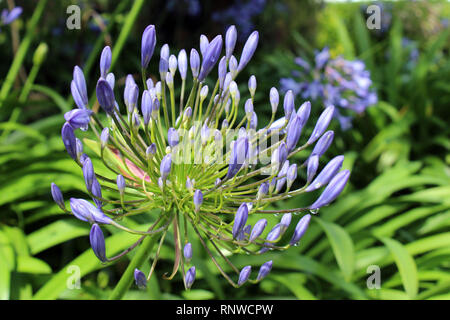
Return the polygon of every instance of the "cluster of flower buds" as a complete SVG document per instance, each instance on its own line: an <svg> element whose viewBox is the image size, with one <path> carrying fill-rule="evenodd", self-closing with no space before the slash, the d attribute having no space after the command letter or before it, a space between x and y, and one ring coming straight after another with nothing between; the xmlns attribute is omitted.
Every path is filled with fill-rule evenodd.
<svg viewBox="0 0 450 320"><path fill-rule="evenodd" d="M308 227L312 214L332 202L343 190L349 178L349 170L341 170L343 156L334 157L319 173L319 160L331 144L334 135L332 131L325 132L334 112L334 106L327 107L316 123L312 133L303 145L298 146L303 128L309 117L311 106L307 101L296 110L292 93L285 94L283 105L285 116L275 121L275 116L280 99L278 91L273 87L269 96L273 115L267 125L259 128L253 101L257 85L256 78L252 75L248 82L249 98L243 103L235 79L252 58L258 43L258 32L252 32L244 46L239 60L233 55L237 37L236 27L230 26L223 39L220 34L210 41L205 35L200 38L200 54L195 48L190 51L189 61L185 49L171 55L168 44L161 46L159 66L159 81L147 76L147 68L154 53L156 42L155 26L149 25L142 35L141 59L143 90L139 100L139 88L131 74L126 77L123 99L123 104L115 98L115 76L109 72L111 64L111 51L108 46L103 50L100 61L100 77L96 86L97 102L107 115L97 114L88 105L86 82L81 69L75 66L71 88L77 108L65 114L66 123L62 126L62 139L68 153L82 169L87 190L94 203L83 199L70 198L70 210L65 204L60 190L55 184L51 187L53 198L62 210L92 224L90 239L93 252L103 262L107 263L115 260L137 247L145 236L159 237L159 243L151 270L147 276L137 268L134 273L136 284L143 288L152 274L166 235L170 229L174 239L175 264L171 278L180 270L187 290L193 285L196 274L190 237L197 237L221 274L236 288L247 282L260 282L272 269L272 260L262 264L256 277L251 278L251 266L238 270L223 251L262 254L269 250L283 250L298 243ZM142 236L136 243L115 257L108 258L101 226L106 224ZM324 188L317 200L307 207L275 210L267 208L277 201L320 189ZM148 230L134 230L125 225L126 217L155 211L161 211ZM269 230L267 220L262 218L252 226L249 221L259 215L276 215L282 214L281 221ZM301 167L292 162L292 156L314 144L314 149ZM86 130L90 126L98 140L83 139L83 144L74 134L77 129ZM218 78L210 89L208 76L217 64ZM99 156L92 160L83 152L84 143ZM226 273L220 261L229 265L236 274L234 278ZM185 94L188 82L188 60L192 76L189 94ZM244 104L245 115L241 120L237 119L240 104ZM305 212L294 228L289 228L296 215ZM176 92L177 70L181 81L181 90ZM305 170L304 181L296 176L301 168ZM224 43L225 55L221 56Z"/></svg>
<svg viewBox="0 0 450 320"><path fill-rule="evenodd" d="M307 61L299 57L295 58L295 63L302 68L301 72L297 70L293 71L293 76L299 80L292 78L281 78L280 83L283 91L287 91L291 90L294 94L301 94L302 98L317 101L326 106L332 105L336 107L335 116L339 121L342 129L346 130L351 127L351 122L353 117L352 112L359 114L363 113L366 108L377 103L377 93L371 88L372 82L370 73L366 68L365 64L360 60L349 61L339 56L334 59L330 58L329 48L325 48L321 51L316 52L313 68Z"/></svg>

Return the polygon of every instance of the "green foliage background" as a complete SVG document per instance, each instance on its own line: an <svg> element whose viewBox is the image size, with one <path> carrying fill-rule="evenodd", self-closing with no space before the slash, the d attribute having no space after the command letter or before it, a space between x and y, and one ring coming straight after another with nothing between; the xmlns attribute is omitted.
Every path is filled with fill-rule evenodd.
<svg viewBox="0 0 450 320"><path fill-rule="evenodd" d="M450 128L450 88L449 29L441 24L440 18L450 17L449 2L392 2L392 23L389 31L381 36L367 30L360 4L335 4L287 0L268 2L265 10L253 20L262 37L256 56L238 80L244 85L250 74L257 75L258 87L255 105L262 124L271 116L268 95L270 87L278 86L280 78L290 74L295 56L311 57L314 49L329 46L334 55L363 59L370 70L379 95L379 103L356 120L351 130L343 132L333 123L333 129L337 131L334 147L327 152L331 156L342 152L346 157L344 167L352 170L351 180L344 193L330 206L320 210L299 246L284 252L271 252L264 256L232 256L235 266L258 265L272 258L275 266L270 276L258 285L234 289L223 280L198 244L194 242L194 264L198 266L198 274L194 289L185 292L180 276L168 282L160 277L172 268L173 250L170 241L163 246L160 264L146 291L139 291L135 286L125 295L128 299L450 299ZM82 65L91 91L98 76L97 61L104 44L113 44L113 68L121 86L125 75L139 69L140 34L147 24L155 23L158 33L158 46L168 41L173 49L196 47L200 33L222 32L225 27L210 19L211 12L224 5L205 2L201 18L185 17L182 4L176 12L167 11L163 1L40 1L23 2L24 15L10 27L3 27L0 36L0 211L0 299L107 299L128 264L127 257L114 265L103 266L89 248L89 226L61 212L49 196L51 181L60 186L65 196L83 196L84 183L80 170L66 154L60 136L63 114L74 106L69 93L72 68L77 64ZM136 241L132 235L107 228L109 234L106 241L108 256L117 253ZM82 30L65 30L66 7L71 4L80 4L83 15ZM419 59L412 69L405 68L410 57L402 44L402 37L413 39L419 48ZM381 290L372 290L367 288L367 267L378 265L381 271ZM67 283L72 265L81 266L81 289L69 290ZM92 11L102 16L108 23L98 31L90 27ZM305 199L295 199L274 204L276 208L302 206ZM12 45L15 34L20 36L20 43ZM148 222L135 219L136 225ZM151 68L157 70L154 58Z"/></svg>

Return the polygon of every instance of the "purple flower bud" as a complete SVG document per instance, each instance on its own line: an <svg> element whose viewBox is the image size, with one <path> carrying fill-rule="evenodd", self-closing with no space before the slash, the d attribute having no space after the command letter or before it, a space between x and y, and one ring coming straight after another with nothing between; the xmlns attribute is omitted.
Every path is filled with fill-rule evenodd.
<svg viewBox="0 0 450 320"><path fill-rule="evenodd" d="M101 142L101 148L103 149L107 145L109 138L109 128L107 127L105 127L102 131L100 138Z"/></svg>
<svg viewBox="0 0 450 320"><path fill-rule="evenodd" d="M192 74L194 79L197 79L199 74L200 66L200 58L198 52L194 49L192 49L190 53L190 63Z"/></svg>
<svg viewBox="0 0 450 320"><path fill-rule="evenodd" d="M234 222L232 230L233 238L236 238L246 223L248 218L248 209L247 204L243 203L244 204L241 204L236 213Z"/></svg>
<svg viewBox="0 0 450 320"><path fill-rule="evenodd" d="M69 155L75 160L77 160L76 139L73 128L67 123L65 123L62 128L61 134L63 142Z"/></svg>
<svg viewBox="0 0 450 320"><path fill-rule="evenodd" d="M251 234L249 240L251 242L252 242L261 235L267 225L267 220L265 219L261 219L255 224L251 232Z"/></svg>
<svg viewBox="0 0 450 320"><path fill-rule="evenodd" d="M270 101L272 109L272 113L276 113L279 102L279 94L277 89L273 87L272 87L270 91Z"/></svg>
<svg viewBox="0 0 450 320"><path fill-rule="evenodd" d="M127 107L128 114L132 114L134 110L136 107L139 95L139 88L136 84L132 84L125 87L124 96L125 103Z"/></svg>
<svg viewBox="0 0 450 320"><path fill-rule="evenodd" d="M344 160L344 155L339 155L341 156L337 156L331 160L330 161L322 170L319 174L314 180L305 190L306 192L310 192L315 190L327 184L336 174L340 169Z"/></svg>
<svg viewBox="0 0 450 320"><path fill-rule="evenodd" d="M192 259L193 254L192 250L192 246L191 243L187 243L184 247L183 251L184 257L188 262Z"/></svg>
<svg viewBox="0 0 450 320"><path fill-rule="evenodd" d="M308 227L311 218L311 214L307 214L300 219L296 227L293 235L290 241L290 245L294 245L298 243L306 231Z"/></svg>
<svg viewBox="0 0 450 320"><path fill-rule="evenodd" d="M94 180L95 176L95 174L93 166L90 158L88 156L83 163L83 169L82 167L83 174L85 181L86 187L89 192L91 192L92 188L92 184Z"/></svg>
<svg viewBox="0 0 450 320"><path fill-rule="evenodd" d="M76 148L77 158L79 158L83 153L83 145L81 141L77 137L76 139Z"/></svg>
<svg viewBox="0 0 450 320"><path fill-rule="evenodd" d="M334 114L334 106L328 106L322 113L319 118L307 143L308 144L310 144L317 140L327 128Z"/></svg>
<svg viewBox="0 0 450 320"><path fill-rule="evenodd" d="M269 261L265 263L261 266L257 277L257 281L259 281L266 277L270 272L272 268L273 263L271 259L270 261Z"/></svg>
<svg viewBox="0 0 450 320"><path fill-rule="evenodd" d="M2 13L2 24L7 25L8 25L18 18L21 15L23 11L22 7L14 7L9 13L6 8Z"/></svg>
<svg viewBox="0 0 450 320"><path fill-rule="evenodd" d="M195 279L196 274L196 270L195 266L193 266L186 272L185 281L185 285L187 289L189 289L191 288L193 283Z"/></svg>
<svg viewBox="0 0 450 320"><path fill-rule="evenodd" d="M297 144L301 134L303 128L300 117L294 114L293 119L289 124L287 130L287 135L286 142L289 153L290 152L295 148Z"/></svg>
<svg viewBox="0 0 450 320"><path fill-rule="evenodd" d="M152 102L152 108L151 115L154 120L156 120L157 119L159 114L160 104L159 100L156 97Z"/></svg>
<svg viewBox="0 0 450 320"><path fill-rule="evenodd" d="M154 50L156 43L156 34L154 25L151 25L147 26L143 33L141 43L141 68L146 69L154 52Z"/></svg>
<svg viewBox="0 0 450 320"><path fill-rule="evenodd" d="M168 60L167 60L162 57L161 56L159 67L159 69L161 81L165 81L167 72L168 70L169 65L168 64Z"/></svg>
<svg viewBox="0 0 450 320"><path fill-rule="evenodd" d="M201 191L197 189L194 194L193 200L195 207L195 211L198 212L203 202L203 195Z"/></svg>
<svg viewBox="0 0 450 320"><path fill-rule="evenodd" d="M119 174L118 176L117 174L117 186L120 193L121 194L123 194L126 186L125 180L123 176Z"/></svg>
<svg viewBox="0 0 450 320"><path fill-rule="evenodd" d="M252 112L251 119L250 118L249 128L253 130L256 130L257 128L258 120L257 116L255 112Z"/></svg>
<svg viewBox="0 0 450 320"><path fill-rule="evenodd" d="M227 71L227 61L225 57L222 57L222 58L219 63L218 67L218 71L219 85L222 90L223 88L225 78Z"/></svg>
<svg viewBox="0 0 450 320"><path fill-rule="evenodd" d="M147 157L151 156L149 155L154 155L156 152L156 145L157 144L153 143L148 147L147 146L146 153Z"/></svg>
<svg viewBox="0 0 450 320"><path fill-rule="evenodd" d="M167 61L169 60L170 50L169 46L168 44L164 44L161 48L160 55L161 59L163 59Z"/></svg>
<svg viewBox="0 0 450 320"><path fill-rule="evenodd" d="M63 210L65 211L65 205L63 196L60 189L59 188L56 184L52 183L51 186L51 192L53 199L58 206Z"/></svg>
<svg viewBox="0 0 450 320"><path fill-rule="evenodd" d="M283 215L281 220L280 223L281 227L287 229L291 223L292 215L291 213L287 213Z"/></svg>
<svg viewBox="0 0 450 320"><path fill-rule="evenodd" d="M316 201L309 207L311 210L318 209L322 207L327 205L337 198L337 197L343 190L347 182L350 175L350 170L344 170L336 175L331 181Z"/></svg>
<svg viewBox="0 0 450 320"><path fill-rule="evenodd" d="M74 80L72 80L71 83L71 92L76 105L81 109L85 109L87 104L87 103L85 104L81 96L79 91L76 86L76 84Z"/></svg>
<svg viewBox="0 0 450 320"><path fill-rule="evenodd" d="M244 163L247 158L248 154L249 145L247 137L239 137L232 148L230 155L230 161L228 170L226 178L229 179L235 176L238 172Z"/></svg>
<svg viewBox="0 0 450 320"><path fill-rule="evenodd" d="M310 183L314 177L317 171L319 163L319 156L317 155L313 155L308 159L307 172L307 183Z"/></svg>
<svg viewBox="0 0 450 320"><path fill-rule="evenodd" d="M134 271L134 276L135 282L139 289L145 289L147 285L147 279L144 273L138 269L136 268Z"/></svg>
<svg viewBox="0 0 450 320"><path fill-rule="evenodd" d="M172 146L172 148L179 144L179 135L177 130L171 127L168 131L168 142L171 148Z"/></svg>
<svg viewBox="0 0 450 320"><path fill-rule="evenodd" d="M244 107L246 115L249 116L253 113L254 109L252 99L248 99L245 104L245 107Z"/></svg>
<svg viewBox="0 0 450 320"><path fill-rule="evenodd" d="M88 127L90 120L90 116L94 113L90 110L86 109L73 109L73 110L66 112L64 115L65 120L71 125L73 129L81 128L84 131L86 131Z"/></svg>
<svg viewBox="0 0 450 320"><path fill-rule="evenodd" d="M71 87L73 97L75 102L79 108L86 108L86 107L88 103L87 90L86 81L83 72L81 68L77 66L75 66L73 72L73 82L74 88ZM75 89L76 93L75 95L74 92ZM77 94L77 98L74 96Z"/></svg>
<svg viewBox="0 0 450 320"><path fill-rule="evenodd" d="M113 73L108 73L106 77L106 80L112 89L114 89L115 85L115 77Z"/></svg>
<svg viewBox="0 0 450 320"><path fill-rule="evenodd" d="M192 109L191 107L187 107L184 111L184 113L183 118L186 119L191 117L192 115Z"/></svg>
<svg viewBox="0 0 450 320"><path fill-rule="evenodd" d="M168 62L169 62L169 70L172 75L175 75L177 68L177 59L174 54L170 55Z"/></svg>
<svg viewBox="0 0 450 320"><path fill-rule="evenodd" d="M297 112L297 116L301 119L300 120L302 127L305 125L309 117L311 108L311 103L308 101L302 104Z"/></svg>
<svg viewBox="0 0 450 320"><path fill-rule="evenodd" d="M100 72L101 78L106 79L106 77L110 68L111 64L112 56L111 49L109 46L105 46L101 54L100 61Z"/></svg>
<svg viewBox="0 0 450 320"><path fill-rule="evenodd" d="M257 197L257 199L261 199L264 196L269 192L269 183L267 182L263 182L260 186L258 190Z"/></svg>
<svg viewBox="0 0 450 320"><path fill-rule="evenodd" d="M100 105L104 110L106 113L111 114L114 112L115 104L115 99L113 90L111 88L106 80L102 79L100 79L97 83L96 90L97 98Z"/></svg>
<svg viewBox="0 0 450 320"><path fill-rule="evenodd" d="M200 51L203 57L205 56L207 50L209 45L209 41L207 37L206 36L202 34L200 37Z"/></svg>
<svg viewBox="0 0 450 320"><path fill-rule="evenodd" d="M290 188L297 177L297 164L293 164L288 168L287 175L287 187Z"/></svg>
<svg viewBox="0 0 450 320"><path fill-rule="evenodd" d="M294 98L294 96L292 90L290 90L285 94L284 101L284 107L285 117L289 119L295 107Z"/></svg>
<svg viewBox="0 0 450 320"><path fill-rule="evenodd" d="M251 266L245 266L241 271L239 275L238 285L240 286L244 284L248 279L251 273Z"/></svg>
<svg viewBox="0 0 450 320"><path fill-rule="evenodd" d="M187 75L187 55L185 50L183 49L179 52L178 57L178 68L182 79L185 80Z"/></svg>
<svg viewBox="0 0 450 320"><path fill-rule="evenodd" d="M237 31L235 26L233 25L227 29L225 37L225 43L226 59L229 60L234 50L237 38Z"/></svg>
<svg viewBox="0 0 450 320"><path fill-rule="evenodd" d="M143 93L141 103L141 110L143 118L144 124L146 126L147 126L150 120L151 116L152 106L152 102L150 94L148 90L145 90Z"/></svg>
<svg viewBox="0 0 450 320"><path fill-rule="evenodd" d="M235 78L238 72L238 64L237 59L233 56L232 55L229 61L229 70L232 77L233 78Z"/></svg>
<svg viewBox="0 0 450 320"><path fill-rule="evenodd" d="M251 75L249 79L248 84L249 91L252 97L256 94L255 93L257 85L256 77L253 75Z"/></svg>
<svg viewBox="0 0 450 320"><path fill-rule="evenodd" d="M167 178L171 170L172 161L171 156L171 154L167 154L162 160L160 166L160 171L161 177L164 183Z"/></svg>
<svg viewBox="0 0 450 320"><path fill-rule="evenodd" d="M101 209L103 205L101 200L97 199L98 198L102 198L102 195L101 186L97 179L95 177L94 180L92 184L92 189L91 191L94 197L93 196L93 200L99 209Z"/></svg>
<svg viewBox="0 0 450 320"><path fill-rule="evenodd" d="M102 231L99 225L95 223L94 223L91 228L90 235L90 243L94 253L100 261L105 262L108 260L106 256L106 252L104 236Z"/></svg>
<svg viewBox="0 0 450 320"><path fill-rule="evenodd" d="M76 218L83 221L87 221L93 223L105 224L109 224L113 221L107 216L98 208L93 205L89 202L83 199L70 198L70 206L72 211Z"/></svg>
<svg viewBox="0 0 450 320"><path fill-rule="evenodd" d="M198 79L201 83L206 77L212 69L219 59L222 47L222 36L218 34L211 42L208 47L208 48L203 56L204 56L201 69L198 78Z"/></svg>
<svg viewBox="0 0 450 320"><path fill-rule="evenodd" d="M328 131L324 134L322 136L318 141L315 146L312 152L311 153L312 155L316 155L319 157L323 155L332 143L334 136L334 132L330 130L331 131Z"/></svg>
<svg viewBox="0 0 450 320"><path fill-rule="evenodd" d="M243 49L240 60L238 68L239 73L245 66L246 66L252 57L256 49L258 43L259 37L259 33L255 30L249 37L246 42Z"/></svg>

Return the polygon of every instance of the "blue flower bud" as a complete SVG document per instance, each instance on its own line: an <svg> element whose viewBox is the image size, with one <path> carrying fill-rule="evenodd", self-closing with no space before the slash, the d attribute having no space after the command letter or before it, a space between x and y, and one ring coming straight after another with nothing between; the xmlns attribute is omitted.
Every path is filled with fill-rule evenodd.
<svg viewBox="0 0 450 320"><path fill-rule="evenodd" d="M291 164L287 171L287 184L288 188L290 188L292 184L295 180L297 177L297 164Z"/></svg>
<svg viewBox="0 0 450 320"><path fill-rule="evenodd" d="M134 276L135 282L139 289L145 289L147 285L147 279L144 273L138 269L136 268L134 271Z"/></svg>
<svg viewBox="0 0 450 320"><path fill-rule="evenodd" d="M167 61L168 63L170 53L170 49L168 44L164 44L161 49L160 54L161 59L163 59Z"/></svg>
<svg viewBox="0 0 450 320"><path fill-rule="evenodd" d="M188 107L184 110L183 119L187 119L191 117L192 115L192 108L190 107Z"/></svg>
<svg viewBox="0 0 450 320"><path fill-rule="evenodd" d="M22 7L17 6L19 7L15 7L10 11L8 13L7 9L4 9L2 13L1 19L1 23L5 25L9 25L21 15L23 11Z"/></svg>
<svg viewBox="0 0 450 320"><path fill-rule="evenodd" d="M302 126L303 127L306 123L309 117L311 108L311 103L308 101L307 101L302 104L297 112L297 116L300 118L300 122Z"/></svg>
<svg viewBox="0 0 450 320"><path fill-rule="evenodd" d="M267 225L267 220L265 219L261 219L255 224L251 232L249 240L251 242L253 241L261 235Z"/></svg>
<svg viewBox="0 0 450 320"><path fill-rule="evenodd" d="M101 78L106 79L106 77L110 68L111 64L112 56L111 49L109 46L105 46L101 54L100 61L100 72Z"/></svg>
<svg viewBox="0 0 450 320"><path fill-rule="evenodd" d="M58 206L63 210L65 210L65 205L63 196L60 189L59 188L56 184L52 183L51 186L51 192L53 199Z"/></svg>
<svg viewBox="0 0 450 320"><path fill-rule="evenodd" d="M236 238L246 223L248 218L248 209L247 204L243 203L244 204L241 204L236 213L232 231L233 238Z"/></svg>
<svg viewBox="0 0 450 320"><path fill-rule="evenodd" d="M245 104L244 109L247 116L248 117L250 117L254 110L252 99L248 99Z"/></svg>
<svg viewBox="0 0 450 320"><path fill-rule="evenodd" d="M201 83L203 81L212 69L219 59L222 47L222 36L218 34L211 42L208 47L208 48L203 56L204 56L199 76L198 75L198 79Z"/></svg>
<svg viewBox="0 0 450 320"><path fill-rule="evenodd" d="M165 59L161 57L159 67L159 69L161 81L165 81L167 72L168 70L169 65L168 64L168 60Z"/></svg>
<svg viewBox="0 0 450 320"><path fill-rule="evenodd" d="M94 223L105 224L109 224L113 221L107 216L98 208L93 205L89 202L83 199L70 198L70 206L72 211L76 218L80 220L89 222Z"/></svg>
<svg viewBox="0 0 450 320"><path fill-rule="evenodd" d="M177 130L171 127L168 131L168 142L171 148L172 146L172 148L179 144L179 135Z"/></svg>
<svg viewBox="0 0 450 320"><path fill-rule="evenodd" d="M85 104L81 96L79 91L76 86L76 84L74 80L72 80L71 83L71 90L72 96L76 105L81 109L85 109L87 104L87 103Z"/></svg>
<svg viewBox="0 0 450 320"><path fill-rule="evenodd" d="M202 203L203 203L203 195L201 191L197 189L194 194L193 200L195 207L195 211L198 212Z"/></svg>
<svg viewBox="0 0 450 320"><path fill-rule="evenodd" d="M257 85L256 78L254 75L251 75L249 79L248 84L249 91L252 97L254 97L256 90Z"/></svg>
<svg viewBox="0 0 450 320"><path fill-rule="evenodd" d="M171 154L167 154L162 160L160 166L160 171L161 177L164 183L167 178L171 170L172 161L171 156Z"/></svg>
<svg viewBox="0 0 450 320"><path fill-rule="evenodd" d="M225 37L225 43L226 59L229 60L234 50L237 38L237 31L235 26L233 25L227 29Z"/></svg>
<svg viewBox="0 0 450 320"><path fill-rule="evenodd" d="M154 120L156 120L157 119L159 114L160 104L159 100L156 97L152 102L152 108L151 115Z"/></svg>
<svg viewBox="0 0 450 320"><path fill-rule="evenodd" d="M272 268L273 263L271 259L270 261L269 261L265 263L261 266L257 277L257 281L259 281L266 277L270 272Z"/></svg>
<svg viewBox="0 0 450 320"><path fill-rule="evenodd" d="M333 158L322 170L319 174L314 180L305 190L306 192L310 192L315 190L327 184L336 174L340 169L344 160L344 156L340 155Z"/></svg>
<svg viewBox="0 0 450 320"><path fill-rule="evenodd" d="M100 138L101 142L101 147L102 149L105 148L108 142L109 138L109 128L107 127L105 127L102 131Z"/></svg>
<svg viewBox="0 0 450 320"><path fill-rule="evenodd" d="M192 49L190 53L190 63L192 74L194 79L197 79L199 74L200 66L200 58L198 52L194 49Z"/></svg>
<svg viewBox="0 0 450 320"><path fill-rule="evenodd" d="M86 107L88 103L87 90L86 81L83 72L81 68L77 66L75 66L73 72L73 81L74 87L73 89L71 85L72 93L73 97L74 95L74 100L78 107L80 108L84 108ZM74 91L76 89L79 99L75 98Z"/></svg>
<svg viewBox="0 0 450 320"><path fill-rule="evenodd" d="M301 135L302 130L303 128L300 117L294 114L293 119L289 124L287 129L287 133L286 144L289 152L291 152L296 146Z"/></svg>
<svg viewBox="0 0 450 320"><path fill-rule="evenodd" d="M290 241L290 245L294 245L298 243L306 231L308 227L311 218L311 214L307 214L300 219L296 227L293 235Z"/></svg>
<svg viewBox="0 0 450 320"><path fill-rule="evenodd" d="M258 120L257 116L255 112L252 112L249 125L249 129L254 130L258 129L257 128Z"/></svg>
<svg viewBox="0 0 450 320"><path fill-rule="evenodd" d="M284 107L285 117L289 119L291 116L291 115L295 108L294 97L292 90L290 90L285 94L284 101Z"/></svg>
<svg viewBox="0 0 450 320"><path fill-rule="evenodd" d="M188 263L192 258L193 254L192 250L192 246L191 243L187 243L184 247L183 251L184 257Z"/></svg>
<svg viewBox="0 0 450 320"><path fill-rule="evenodd" d="M147 126L150 120L151 116L152 106L152 102L150 94L148 90L145 90L143 93L141 101L141 112L143 117L144 125Z"/></svg>
<svg viewBox="0 0 450 320"><path fill-rule="evenodd" d="M218 65L218 72L219 86L222 90L223 88L225 79L227 72L227 61L225 57L224 58L223 56Z"/></svg>
<svg viewBox="0 0 450 320"><path fill-rule="evenodd" d="M311 153L312 155L316 155L319 157L323 155L332 143L334 136L334 132L330 130L331 131L328 131L324 134L322 136L318 141L315 146L312 152Z"/></svg>
<svg viewBox="0 0 450 320"><path fill-rule="evenodd" d="M106 77L106 80L112 89L114 90L115 84L115 77L113 73L108 73Z"/></svg>
<svg viewBox="0 0 450 320"><path fill-rule="evenodd" d="M324 110L320 116L310 137L307 142L307 144L310 144L317 140L327 128L334 114L334 106L329 106Z"/></svg>
<svg viewBox="0 0 450 320"><path fill-rule="evenodd" d="M258 200L262 198L264 196L269 192L269 183L267 182L263 182L260 186L258 190L257 197Z"/></svg>
<svg viewBox="0 0 450 320"><path fill-rule="evenodd" d="M346 185L350 174L350 170L344 170L336 175L330 182L322 193L316 201L309 207L311 210L318 209L322 207L327 205L337 198L338 195L342 192Z"/></svg>
<svg viewBox="0 0 450 320"><path fill-rule="evenodd" d="M123 176L119 174L118 176L117 174L117 180L116 178L117 184L118 189L121 195L122 193L123 195L126 185L126 184L125 180Z"/></svg>
<svg viewBox="0 0 450 320"><path fill-rule="evenodd" d="M88 156L83 163L83 169L82 167L83 174L85 181L86 187L89 192L91 192L92 188L92 184L94 180L95 176L95 174L93 166L90 158Z"/></svg>
<svg viewBox="0 0 450 320"><path fill-rule="evenodd" d="M193 283L195 279L196 274L196 270L195 266L193 266L186 272L185 281L185 285L187 289L189 289L191 288Z"/></svg>
<svg viewBox="0 0 450 320"><path fill-rule="evenodd" d="M76 148L77 158L79 159L83 153L83 145L81 141L77 137L76 139Z"/></svg>
<svg viewBox="0 0 450 320"><path fill-rule="evenodd" d="M178 57L178 68L182 79L185 80L187 75L187 55L185 50L183 49L179 52Z"/></svg>
<svg viewBox="0 0 450 320"><path fill-rule="evenodd" d="M285 229L287 229L291 223L292 215L291 213L287 213L283 215L281 220L280 222L280 226Z"/></svg>
<svg viewBox="0 0 450 320"><path fill-rule="evenodd" d="M65 120L71 125L73 129L77 129L80 128L84 131L86 131L88 127L90 120L90 116L94 113L90 110L86 109L73 109L73 110L66 112L64 115Z"/></svg>
<svg viewBox="0 0 450 320"><path fill-rule="evenodd" d="M200 51L203 57L205 56L207 50L209 45L209 41L207 37L206 36L202 34L200 37Z"/></svg>
<svg viewBox="0 0 450 320"><path fill-rule="evenodd" d="M94 223L91 228L90 233L90 243L95 255L96 255L99 260L103 262L107 262L105 243L103 232L98 224Z"/></svg>
<svg viewBox="0 0 450 320"><path fill-rule="evenodd" d="M244 163L247 158L248 154L249 145L248 144L248 139L245 137L239 137L234 144L231 151L230 155L230 159L229 166L226 178L229 179L236 175Z"/></svg>
<svg viewBox="0 0 450 320"><path fill-rule="evenodd" d="M319 163L319 156L317 155L313 155L308 159L307 172L307 183L310 183L314 177L317 171Z"/></svg>
<svg viewBox="0 0 450 320"><path fill-rule="evenodd" d="M151 156L149 155L154 155L156 152L156 145L157 144L153 143L148 147L147 146L146 153L147 157Z"/></svg>
<svg viewBox="0 0 450 320"><path fill-rule="evenodd" d="M244 46L239 63L238 69L239 73L248 63L252 57L256 49L258 43L259 37L259 33L255 30L248 38Z"/></svg>
<svg viewBox="0 0 450 320"><path fill-rule="evenodd" d="M97 199L98 198L103 198L102 197L101 185L100 184L96 178L94 178L91 191L94 197L93 196L92 198L97 207L97 208L101 209L103 205L101 200Z"/></svg>
<svg viewBox="0 0 450 320"><path fill-rule="evenodd" d="M233 78L235 78L237 76L238 70L238 64L237 59L233 56L232 55L229 61L229 70L232 77Z"/></svg>
<svg viewBox="0 0 450 320"><path fill-rule="evenodd" d="M170 55L168 62L169 62L169 70L173 77L175 75L177 68L177 59L174 54Z"/></svg>
<svg viewBox="0 0 450 320"><path fill-rule="evenodd" d="M272 113L276 113L279 102L279 94L277 89L273 87L272 87L270 91L270 101L272 109Z"/></svg>
<svg viewBox="0 0 450 320"><path fill-rule="evenodd" d="M63 142L69 155L75 160L77 160L76 139L74 132L74 130L69 123L65 123L62 128L61 134Z"/></svg>
<svg viewBox="0 0 450 320"><path fill-rule="evenodd" d="M147 26L143 33L141 43L141 68L146 69L154 52L154 50L156 43L156 34L154 25L151 25Z"/></svg>
<svg viewBox="0 0 450 320"><path fill-rule="evenodd" d="M137 105L137 103L139 95L139 87L135 84L131 84L125 87L124 96L125 103L127 107L128 114L132 114Z"/></svg>
<svg viewBox="0 0 450 320"><path fill-rule="evenodd" d="M106 80L102 79L100 79L97 83L96 90L97 98L100 105L104 110L107 113L111 115L114 111L115 105L115 99L113 90L111 88Z"/></svg>
<svg viewBox="0 0 450 320"><path fill-rule="evenodd" d="M251 266L245 266L241 271L239 275L238 285L240 286L244 284L248 279L251 273Z"/></svg>

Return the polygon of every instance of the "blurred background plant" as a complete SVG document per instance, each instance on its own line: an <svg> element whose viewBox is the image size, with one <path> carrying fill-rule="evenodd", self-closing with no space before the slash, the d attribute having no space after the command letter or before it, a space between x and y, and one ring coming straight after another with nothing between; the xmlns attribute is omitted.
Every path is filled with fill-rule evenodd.
<svg viewBox="0 0 450 320"><path fill-rule="evenodd" d="M316 1L275 0L241 1L128 0L122 1L19 1L0 1L0 9L22 6L23 12L14 22L2 27L0 37L0 173L0 299L107 299L127 264L127 259L105 268L90 250L88 238L89 227L61 213L50 196L50 182L56 182L67 196L80 197L84 184L78 168L67 156L60 138L62 114L74 106L69 92L73 65L81 65L88 80L88 90L93 93L98 72L94 67L105 44L113 47L113 72L123 75L139 69L139 58L135 53L140 44L140 35L147 24L154 23L158 31L158 49L166 42L187 48L197 46L200 34L210 35L222 32L231 23L260 31L260 44L253 61L239 77L247 80L252 73L259 79L254 103L262 123L268 122L271 112L268 96L271 87L280 88L280 80L298 68L294 59L298 56L313 61L315 51L327 47L332 57L340 56L349 61L362 60L369 72L379 102L354 117L351 128L343 131L336 120L332 122L333 130L339 132L328 154L345 153L344 168L353 170L346 192L331 206L321 209L299 246L280 254L272 251L263 257L242 255L231 258L237 267L273 260L275 266L271 274L258 285L234 289L216 275L217 271L202 254L199 243L193 243L193 262L198 266L196 288L185 292L181 279L168 281L162 279L163 271L171 269L173 248L169 242L160 250L161 266L144 292L133 287L124 298L131 299L283 298L288 299L450 299L450 128L450 93L449 28L450 4L445 1L426 1L335 3ZM118 252L133 242L134 238L108 229L107 246L111 253ZM382 30L370 30L366 27L367 5L382 4ZM77 4L81 10L81 30L70 30L66 28L67 6ZM381 290L369 289L366 282L371 273L366 269L374 264L381 269ZM80 266L80 289L68 289L74 266ZM306 205L293 198L276 206L295 207ZM317 118L323 106L316 105L311 116ZM229 13L244 8L250 11L235 15ZM124 85L125 78L115 79L118 86ZM303 102L300 92L296 99L297 106Z"/></svg>

